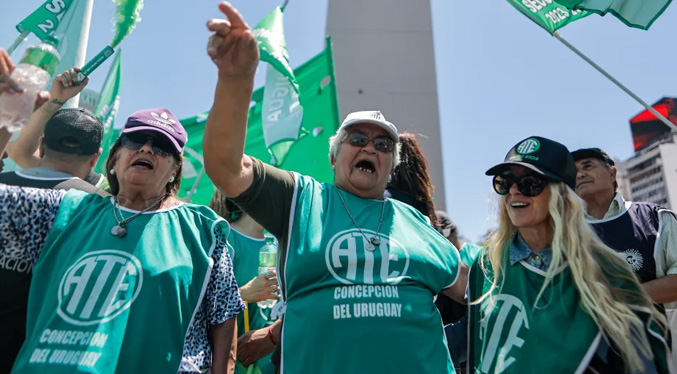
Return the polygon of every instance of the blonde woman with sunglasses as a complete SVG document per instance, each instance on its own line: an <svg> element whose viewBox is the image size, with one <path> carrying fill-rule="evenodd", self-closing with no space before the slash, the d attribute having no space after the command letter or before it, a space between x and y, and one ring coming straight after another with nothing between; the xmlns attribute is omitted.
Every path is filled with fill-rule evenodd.
<svg viewBox="0 0 677 374"><path fill-rule="evenodd" d="M566 147L552 140L534 136L521 141L510 150L504 162L489 169L486 174L493 176L493 188L499 195L499 228L492 237L489 250L473 265L469 278L470 313L469 330L469 370L474 373L668 373L671 369L666 359L668 351L665 339L665 319L655 308L636 280L628 264L600 241L585 221L583 203L574 193L576 170L573 159Z"/></svg>

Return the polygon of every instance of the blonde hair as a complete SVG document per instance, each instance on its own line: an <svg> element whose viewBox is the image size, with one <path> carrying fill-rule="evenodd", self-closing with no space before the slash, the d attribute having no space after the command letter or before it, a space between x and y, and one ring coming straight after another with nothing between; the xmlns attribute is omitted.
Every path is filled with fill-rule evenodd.
<svg viewBox="0 0 677 374"><path fill-rule="evenodd" d="M663 315L658 312L639 284L627 262L599 239L584 217L584 202L563 182L551 182L549 185L551 196L549 203L550 223L553 233L552 246L552 260L541 289L534 305L536 307L546 288L567 261L573 280L580 295L581 308L590 315L605 337L617 347L620 355L633 372L645 370L641 356L653 358L648 336L642 321L633 311L629 305L644 307L649 309L661 328L666 332L667 321ZM508 215L505 196L500 199L499 210L499 227L490 238L487 256L482 256L480 263L485 274L493 274L491 289L474 302L478 303L490 296L495 289L501 289L505 278L504 259L505 253L517 232ZM490 261L491 271L487 269L486 260Z"/></svg>

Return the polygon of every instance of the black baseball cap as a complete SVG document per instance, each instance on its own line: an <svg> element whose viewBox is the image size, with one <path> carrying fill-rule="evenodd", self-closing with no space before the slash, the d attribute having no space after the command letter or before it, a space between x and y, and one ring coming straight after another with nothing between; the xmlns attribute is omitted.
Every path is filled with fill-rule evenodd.
<svg viewBox="0 0 677 374"><path fill-rule="evenodd" d="M577 161L588 158L595 158L600 160L604 162L610 166L615 166L614 160L605 152L599 148L583 148L572 152L572 154L574 161Z"/></svg>
<svg viewBox="0 0 677 374"><path fill-rule="evenodd" d="M574 190L577 172L574 160L568 149L561 143L545 138L537 136L531 136L517 143L507 154L503 163L498 164L486 171L485 175L496 175L501 174L512 165L519 165L533 170L551 180L564 182Z"/></svg>
<svg viewBox="0 0 677 374"><path fill-rule="evenodd" d="M59 110L50 118L46 124L44 132L44 141L46 146L55 151L63 153L81 155L92 155L98 152L100 148L103 136L103 125L99 119L91 113L83 109L77 108L69 108Z"/></svg>

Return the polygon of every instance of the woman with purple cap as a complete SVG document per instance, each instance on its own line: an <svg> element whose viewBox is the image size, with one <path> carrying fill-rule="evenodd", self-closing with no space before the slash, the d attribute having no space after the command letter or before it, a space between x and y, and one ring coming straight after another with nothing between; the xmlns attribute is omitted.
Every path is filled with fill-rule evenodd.
<svg viewBox="0 0 677 374"><path fill-rule="evenodd" d="M187 138L184 128L170 111L158 108L137 111L129 117L119 138L112 147L106 166L112 197L106 198L74 191L24 189L0 185L0 205L9 207L10 212L0 217L0 237L4 252L19 252L34 269L28 304L26 340L15 362L13 373L68 373L79 371L94 373L200 373L211 368L212 373L226 373L234 334L234 317L243 309L227 248L228 224L208 207L182 203L176 196L181 179L182 155Z"/></svg>
<svg viewBox="0 0 677 374"><path fill-rule="evenodd" d="M334 184L320 183L310 177L278 169L244 154L248 110L259 56L256 39L238 11L225 2L219 5L229 20L210 20L207 27L213 32L209 47L209 55L217 66L219 73L214 104L208 118L203 143L206 170L213 182L242 209L278 239L278 276L285 305L284 321L278 343L281 347L281 372L286 373L413 373L436 374L454 372L443 333L442 321L433 301L435 295L442 292L463 301L466 285L467 266L460 264L457 250L430 225L426 217L412 207L384 196L388 180L399 160L399 141L396 127L377 110L350 113L330 141L330 159L334 174ZM250 338L269 339L265 335Z"/></svg>
<svg viewBox="0 0 677 374"><path fill-rule="evenodd" d="M654 307L636 279L626 261L601 242L584 219L584 202L575 194L576 170L573 158L565 146L549 139L533 136L521 141L510 150L502 163L491 168L485 174L493 176L493 188L499 196L499 226L491 239L488 251L483 252L471 268L468 285L470 301L468 367L471 373L670 373L672 369L667 360L668 349L665 340L666 320Z"/></svg>

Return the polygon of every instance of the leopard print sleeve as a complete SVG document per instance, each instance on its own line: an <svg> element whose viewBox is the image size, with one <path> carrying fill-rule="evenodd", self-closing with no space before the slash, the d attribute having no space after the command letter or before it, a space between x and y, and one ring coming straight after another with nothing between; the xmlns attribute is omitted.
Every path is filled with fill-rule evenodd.
<svg viewBox="0 0 677 374"><path fill-rule="evenodd" d="M239 293L239 289L234 277L232 261L229 253L227 239L227 233L222 226L217 226L216 245L212 255L214 265L207 288L205 299L207 306L207 318L210 325L220 324L240 313L244 308L244 303L241 298Z"/></svg>
<svg viewBox="0 0 677 374"><path fill-rule="evenodd" d="M0 255L4 260L9 259L23 260L34 264L43 248L61 202L67 191L45 189L25 188L0 184Z"/></svg>

